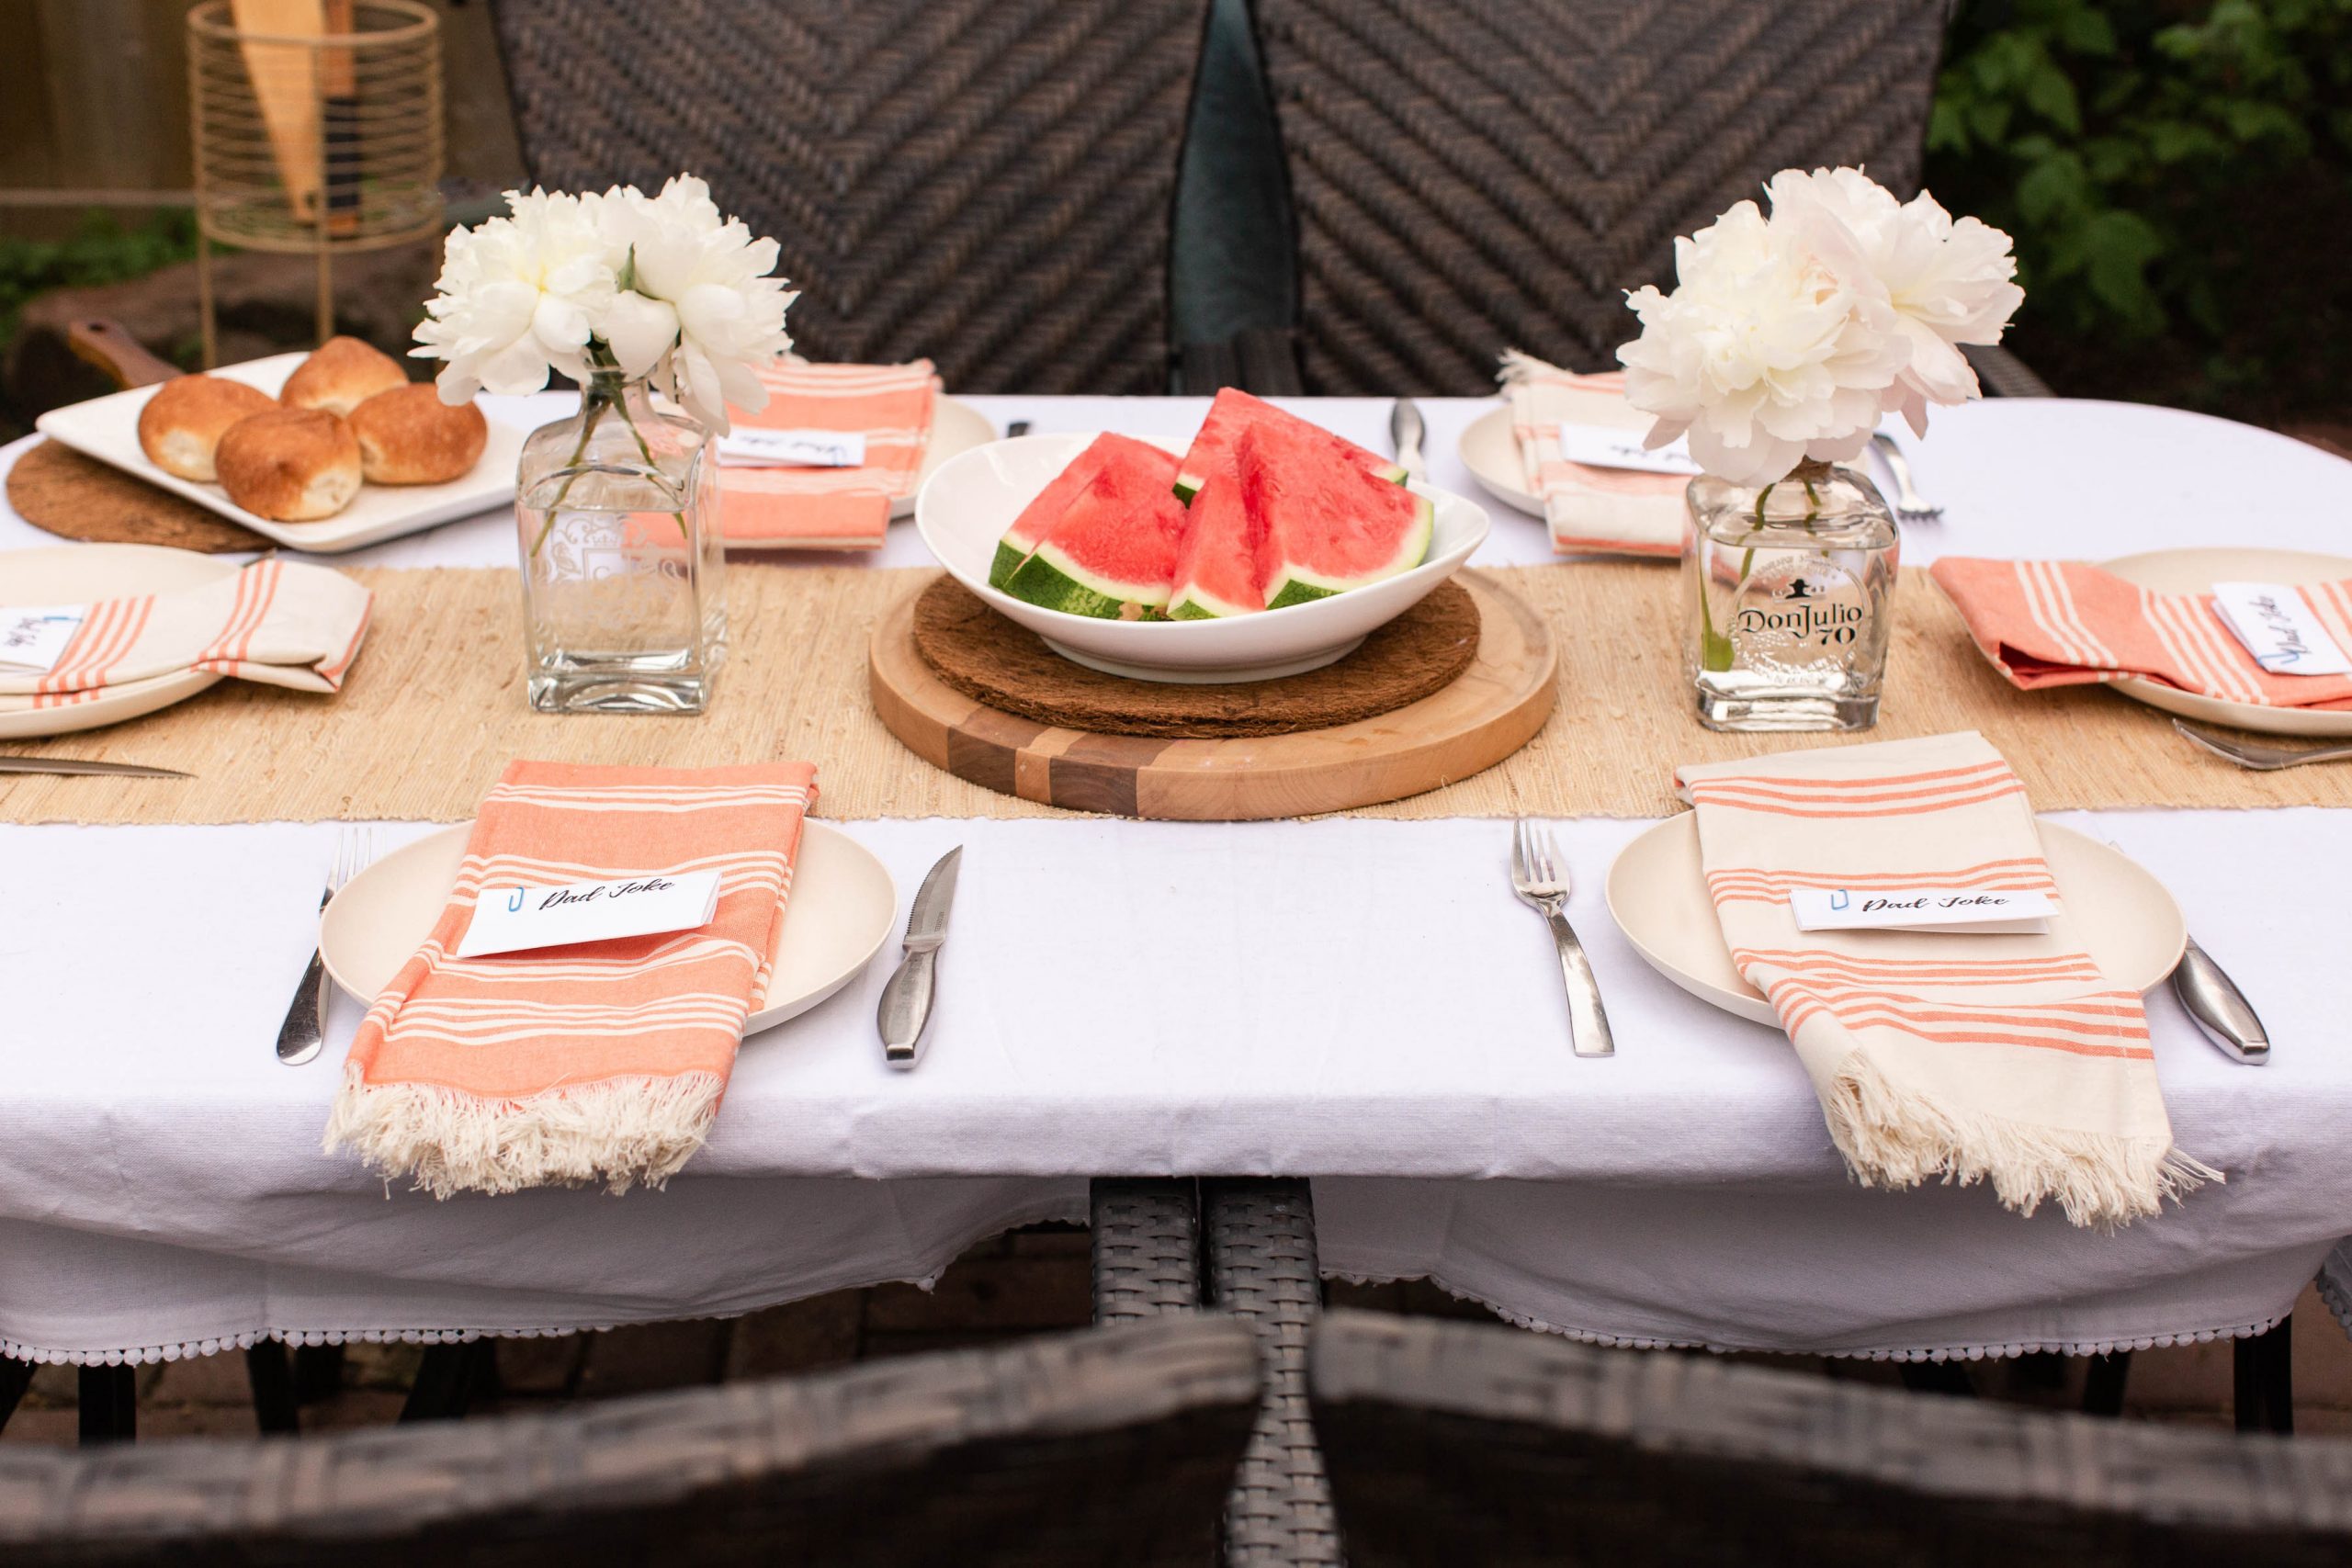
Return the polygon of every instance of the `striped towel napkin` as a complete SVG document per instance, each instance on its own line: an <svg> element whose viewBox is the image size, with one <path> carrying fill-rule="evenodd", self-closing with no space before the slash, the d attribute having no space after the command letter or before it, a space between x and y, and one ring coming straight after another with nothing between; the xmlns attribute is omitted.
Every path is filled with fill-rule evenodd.
<svg viewBox="0 0 2352 1568"><path fill-rule="evenodd" d="M1563 423L1602 426L1645 434L1654 422L1624 402L1623 373L1583 375L1568 372L1514 350L1506 353L1499 378L1505 388L1527 488L1542 499L1556 552L1599 552L1679 558L1684 531L1687 478L1572 463L1561 457L1560 432Z"/></svg>
<svg viewBox="0 0 2352 1568"><path fill-rule="evenodd" d="M2210 697L2267 706L2352 710L2352 675L2275 675L2264 671L2218 615L2211 594L2160 594L2082 562L2016 561L1946 557L1932 565L1929 574L1960 612L1981 652L2020 689L2113 681L2127 676L2143 676ZM2323 627L2344 649L2352 649L2352 580L2304 586L2300 592Z"/></svg>
<svg viewBox="0 0 2352 1568"><path fill-rule="evenodd" d="M547 1184L661 1185L699 1148L718 1111L748 1017L768 987L774 931L789 893L805 811L817 795L811 764L782 763L680 770L516 761L483 799L450 900L426 942L369 1008L353 1043L324 1139L328 1151L350 1147L383 1176L405 1175L440 1198L465 1190L501 1193ZM541 886L713 867L724 874L714 919L696 930L465 960L453 956L485 885Z"/></svg>
<svg viewBox="0 0 2352 1568"><path fill-rule="evenodd" d="M2059 915L2045 934L1943 936L1886 931L1799 931L1786 896L1792 887L1954 887L2056 892L2022 785L2001 756L1975 732L1809 750L1679 769L1676 782L1696 809L1703 865L1725 941L1740 974L1770 999L1818 1093L1831 1136L1864 1185L1905 1188L1932 1178L1965 1183L1989 1179L2003 1203L2026 1214L2052 1199L2074 1224L2105 1230L2158 1212L2162 1202L2220 1175L2176 1149L2158 1085L2140 996L2106 979Z"/></svg>
<svg viewBox="0 0 2352 1568"><path fill-rule="evenodd" d="M754 467L729 463L721 467L722 531L728 543L798 548L878 549L885 541L892 501L913 493L927 448L940 382L928 359L899 366L813 365L781 361L759 372L770 394L766 407L755 415L730 409L733 423L755 428L863 433L866 462L859 468Z"/></svg>
<svg viewBox="0 0 2352 1568"><path fill-rule="evenodd" d="M370 620L371 593L352 580L331 569L270 558L200 585L158 594L107 600L82 607L83 619L47 674L0 667L0 714L66 706L96 699L107 688L195 669L308 692L335 693L357 653Z"/></svg>

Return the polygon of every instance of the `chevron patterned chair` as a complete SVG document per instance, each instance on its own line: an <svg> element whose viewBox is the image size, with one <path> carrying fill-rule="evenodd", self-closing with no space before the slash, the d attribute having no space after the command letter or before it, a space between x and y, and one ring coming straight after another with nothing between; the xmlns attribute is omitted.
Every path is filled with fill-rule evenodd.
<svg viewBox="0 0 2352 1568"><path fill-rule="evenodd" d="M783 272L804 292L790 314L797 344L810 359L890 362L931 356L951 390L1158 394L1169 378L1167 258L1180 152L1209 0L496 0L492 11L530 176L551 188L601 187L616 180L650 188L684 169L707 177L720 206L781 243Z"/></svg>
<svg viewBox="0 0 2352 1568"><path fill-rule="evenodd" d="M1576 370L1607 368L1630 329L1623 291L1672 277L1672 244L1787 167L1860 164L1901 195L1919 186L1924 136L1951 0L1251 0L1258 40L1285 161L1297 233L1299 355L1305 391L1323 395L1489 395L1498 352L1513 345ZM2014 358L1996 351L1978 365L1992 390L2048 393Z"/></svg>

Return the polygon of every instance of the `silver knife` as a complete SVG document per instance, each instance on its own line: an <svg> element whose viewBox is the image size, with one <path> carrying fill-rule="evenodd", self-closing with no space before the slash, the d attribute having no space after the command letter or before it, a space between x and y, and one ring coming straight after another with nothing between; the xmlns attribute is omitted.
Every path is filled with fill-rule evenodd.
<svg viewBox="0 0 2352 1568"><path fill-rule="evenodd" d="M886 984L877 1009L877 1024L888 1066L900 1070L912 1068L918 1062L935 993L937 953L944 942L960 863L960 845L941 858L927 874L912 902L903 942L906 957Z"/></svg>
<svg viewBox="0 0 2352 1568"><path fill-rule="evenodd" d="M2225 971L2191 938L2171 976L2172 988L2194 1021L2226 1055L2245 1065L2267 1065L2270 1048L2263 1023L2245 998Z"/></svg>
<svg viewBox="0 0 2352 1568"><path fill-rule="evenodd" d="M89 760L0 754L0 773L123 776L154 778L188 778L195 775L181 772L152 766Z"/></svg>
<svg viewBox="0 0 2352 1568"><path fill-rule="evenodd" d="M1391 435L1397 464L1407 470L1409 479L1425 478L1425 461L1422 449L1425 437L1425 427L1422 416L1416 403L1408 398L1397 398L1392 405Z"/></svg>

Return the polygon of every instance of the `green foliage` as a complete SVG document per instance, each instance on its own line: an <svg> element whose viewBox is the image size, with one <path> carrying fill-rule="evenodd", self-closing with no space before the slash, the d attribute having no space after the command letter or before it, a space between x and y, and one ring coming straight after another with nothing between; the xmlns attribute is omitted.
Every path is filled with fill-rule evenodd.
<svg viewBox="0 0 2352 1568"><path fill-rule="evenodd" d="M2342 243L2352 213L2352 0L2017 0L1965 6L1950 39L1928 135L1930 188L1954 212L1973 212L2013 233L2031 316L2054 331L2129 344L2167 334L2202 344L2207 377L2245 377L2293 346L2268 338L2292 329L2308 351L2315 321L2284 321L2306 288L2319 300L2344 296Z"/></svg>
<svg viewBox="0 0 2352 1568"><path fill-rule="evenodd" d="M22 306L33 296L52 288L106 284L136 277L194 255L196 232L192 211L161 213L137 227L126 228L109 212L91 211L73 237L58 243L0 238L0 348L13 340Z"/></svg>

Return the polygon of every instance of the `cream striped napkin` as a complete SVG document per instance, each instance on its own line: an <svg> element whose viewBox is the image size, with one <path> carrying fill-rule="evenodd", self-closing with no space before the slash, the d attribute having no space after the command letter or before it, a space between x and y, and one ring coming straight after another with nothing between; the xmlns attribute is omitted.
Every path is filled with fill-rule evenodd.
<svg viewBox="0 0 2352 1568"><path fill-rule="evenodd" d="M775 924L789 895L805 812L816 795L812 765L788 762L682 771L515 761L483 799L450 900L425 942L370 1007L352 1044L324 1140L328 1151L349 1147L384 1177L405 1176L440 1198L462 1190L502 1192L547 1184L661 1185L701 1146L722 1098L747 1017L764 998ZM714 919L697 930L469 959L453 956L484 886L542 886L711 868L723 874Z"/></svg>
<svg viewBox="0 0 2352 1568"><path fill-rule="evenodd" d="M1979 649L2020 689L2112 681L2128 676L2143 676L2216 699L2268 706L2352 710L2352 675L2278 675L2264 671L2220 617L2211 594L2164 594L2143 588L2084 562L2018 561L1945 557L1930 567L1930 576L1958 609ZM2323 628L2344 649L2352 650L2352 580L2306 585L2299 592Z"/></svg>
<svg viewBox="0 0 2352 1568"><path fill-rule="evenodd" d="M1560 452L1562 424L1594 425L1645 434L1653 422L1625 403L1622 372L1578 376L1514 350L1506 352L1499 378L1506 391L1526 488L1542 499L1555 550L1562 553L1598 552L1679 558L1684 528L1687 478L1589 466L1567 461Z"/></svg>
<svg viewBox="0 0 2352 1568"><path fill-rule="evenodd" d="M751 428L858 433L865 437L865 463L855 468L721 466L722 532L728 543L818 549L879 548L886 539L892 501L913 494L927 449L940 383L928 359L898 366L817 365L780 361L758 373L770 392L767 406L755 415L730 409L731 422Z"/></svg>
<svg viewBox="0 0 2352 1568"><path fill-rule="evenodd" d="M61 707L94 701L108 688L194 669L310 692L338 691L367 632L372 600L368 591L333 569L268 558L203 584L163 593L103 601L85 606L80 625L48 673L0 667L0 714Z"/></svg>
<svg viewBox="0 0 2352 1568"><path fill-rule="evenodd" d="M2103 976L2061 913L2045 934L1943 936L1893 931L1799 931L1787 898L1788 889L1923 886L2055 892L2023 786L1999 754L1975 732L1809 750L1679 769L1677 785L1696 808L1702 862L1724 935L1738 971L1770 999L1818 1093L1832 1138L1864 1185L1904 1188L1929 1179L1991 1182L2003 1203L2026 1214L2053 1200L2075 1224L2106 1230L2149 1214L2216 1173L2177 1149L2159 1089L2140 996Z"/></svg>

